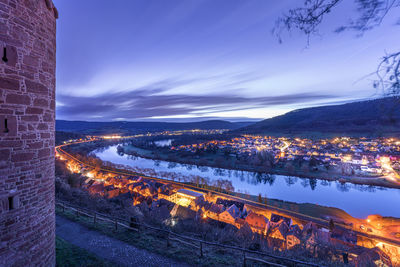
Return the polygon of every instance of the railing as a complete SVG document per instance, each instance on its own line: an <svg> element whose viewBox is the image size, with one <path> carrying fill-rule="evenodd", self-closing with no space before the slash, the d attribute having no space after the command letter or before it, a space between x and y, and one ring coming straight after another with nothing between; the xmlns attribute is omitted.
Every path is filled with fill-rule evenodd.
<svg viewBox="0 0 400 267"><path fill-rule="evenodd" d="M166 243L167 247L171 245L171 241L178 242L187 246L198 249L200 258L204 257L204 250L205 246L211 246L234 250L242 253L243 257L243 266L246 266L246 263L250 261L254 261L266 264L268 266L274 266L278 267L287 266L312 266L316 267L321 265L306 262L257 251L254 251L239 247L221 244L194 238L175 233L169 230L151 226L145 223L136 222L103 214L84 208L80 207L61 201L57 201L55 206L59 206L62 210L62 214L69 210L76 214L77 217L82 215L93 219L92 223L95 227L99 220L107 223L116 230L120 227L133 231L138 232L143 228L165 233ZM269 259L265 259L248 256L250 254L261 256L268 258Z"/></svg>

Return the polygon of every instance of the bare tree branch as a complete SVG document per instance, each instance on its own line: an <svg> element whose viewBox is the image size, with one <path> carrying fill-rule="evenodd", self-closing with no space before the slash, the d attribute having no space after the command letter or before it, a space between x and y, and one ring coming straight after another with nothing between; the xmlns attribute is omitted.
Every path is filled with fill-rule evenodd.
<svg viewBox="0 0 400 267"><path fill-rule="evenodd" d="M324 17L340 4L344 2L343 0L305 0L303 7L291 9L276 21L275 25L272 32L278 39L282 43L282 32L287 31L298 30L307 36L307 45L309 45L310 37L318 33L318 28L323 21ZM359 13L359 17L340 27L335 32L341 32L347 30L352 30L357 32L361 35L366 31L370 30L380 25L389 12L395 8L400 7L400 0L353 0L357 7L357 12ZM393 52L384 56L379 64L375 73L378 78L373 82L374 88L380 89L384 94L391 95L400 95L400 52ZM400 25L400 21L396 25Z"/></svg>
<svg viewBox="0 0 400 267"><path fill-rule="evenodd" d="M289 31L293 29L299 30L307 36L309 41L310 36L318 32L318 27L322 22L325 15L329 13L333 8L339 4L343 0L305 0L304 7L297 8L288 10L288 14L285 14L277 20L273 29L273 33L277 36L280 42L282 42L281 37L284 30Z"/></svg>
<svg viewBox="0 0 400 267"><path fill-rule="evenodd" d="M374 83L374 87L383 90L386 94L391 95L399 95L400 91L400 52L392 53L384 56L377 69L376 74L378 78Z"/></svg>
<svg viewBox="0 0 400 267"><path fill-rule="evenodd" d="M360 15L357 20L351 20L347 26L342 26L337 29L336 32L340 32L346 30L354 30L360 32L361 34L366 31L370 30L380 25L390 10L396 7L400 7L400 0L354 0L357 6L357 10Z"/></svg>

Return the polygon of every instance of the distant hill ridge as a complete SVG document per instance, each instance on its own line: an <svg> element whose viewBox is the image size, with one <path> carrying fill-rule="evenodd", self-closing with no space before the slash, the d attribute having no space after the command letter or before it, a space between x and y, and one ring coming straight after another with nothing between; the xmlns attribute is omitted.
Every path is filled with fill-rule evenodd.
<svg viewBox="0 0 400 267"><path fill-rule="evenodd" d="M343 134L367 136L372 135L376 136L400 134L400 97L388 97L379 99L349 103L340 105L324 106L294 110L283 115L264 120L237 130L236 132L255 134L295 134L320 133Z"/></svg>
<svg viewBox="0 0 400 267"><path fill-rule="evenodd" d="M168 130L171 131L183 130L198 129L206 130L211 129L225 129L234 130L251 124L253 122L232 122L220 120L212 120L196 122L184 123L158 122L130 122L126 121L108 122L98 122L76 121L56 120L56 131L81 133L88 134L100 134L121 133L121 134L164 131Z"/></svg>

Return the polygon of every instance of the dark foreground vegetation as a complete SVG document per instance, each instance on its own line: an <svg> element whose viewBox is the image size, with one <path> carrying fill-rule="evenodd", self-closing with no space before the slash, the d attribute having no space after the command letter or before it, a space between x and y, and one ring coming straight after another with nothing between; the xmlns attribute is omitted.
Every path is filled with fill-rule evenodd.
<svg viewBox="0 0 400 267"><path fill-rule="evenodd" d="M71 244L59 237L56 237L56 267L79 267L83 266L88 267L111 267L115 265L97 257L91 253L72 244Z"/></svg>

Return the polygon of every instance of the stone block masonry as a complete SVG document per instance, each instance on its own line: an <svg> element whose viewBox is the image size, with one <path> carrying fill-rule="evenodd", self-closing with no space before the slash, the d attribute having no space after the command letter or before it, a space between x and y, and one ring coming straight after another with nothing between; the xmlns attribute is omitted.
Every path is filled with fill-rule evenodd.
<svg viewBox="0 0 400 267"><path fill-rule="evenodd" d="M51 0L0 0L0 266L55 266L55 226L54 179L55 95L56 41L56 20L58 13Z"/></svg>

